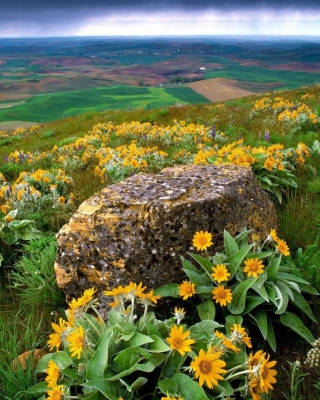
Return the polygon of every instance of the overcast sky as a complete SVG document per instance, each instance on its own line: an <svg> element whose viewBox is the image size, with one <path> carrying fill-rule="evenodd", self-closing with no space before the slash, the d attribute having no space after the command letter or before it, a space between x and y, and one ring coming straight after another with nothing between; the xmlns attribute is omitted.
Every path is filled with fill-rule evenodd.
<svg viewBox="0 0 320 400"><path fill-rule="evenodd" d="M293 1L283 0L264 1L254 0L0 0L0 38L7 37L75 36L114 35L134 36L161 35L212 35L227 34L236 35L240 34L247 35L311 35L320 36L320 0L297 0Z"/></svg>

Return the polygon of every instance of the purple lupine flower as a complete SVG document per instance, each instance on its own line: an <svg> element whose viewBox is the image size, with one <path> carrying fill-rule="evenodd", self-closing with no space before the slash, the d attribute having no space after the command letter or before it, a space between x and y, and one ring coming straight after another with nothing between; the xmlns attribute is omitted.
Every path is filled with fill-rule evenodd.
<svg viewBox="0 0 320 400"><path fill-rule="evenodd" d="M214 125L212 127L211 133L211 137L214 139L216 135L216 129Z"/></svg>
<svg viewBox="0 0 320 400"><path fill-rule="evenodd" d="M268 141L270 140L270 135L269 130L266 130L264 136L265 140Z"/></svg>

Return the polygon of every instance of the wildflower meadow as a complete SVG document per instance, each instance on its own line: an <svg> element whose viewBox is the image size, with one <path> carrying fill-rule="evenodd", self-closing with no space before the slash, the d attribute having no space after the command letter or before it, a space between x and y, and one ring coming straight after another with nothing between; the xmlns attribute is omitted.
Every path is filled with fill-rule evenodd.
<svg viewBox="0 0 320 400"><path fill-rule="evenodd" d="M86 114L46 124L0 132L0 277L0 397L6 400L31 399L66 400L70 399L109 400L280 399L314 399L320 396L319 354L320 226L320 85L288 91L267 93L217 104L192 105L154 110L110 111ZM146 288L143 282L132 282L105 291L110 310L107 317L101 315L95 287L86 288L82 296L67 302L56 282L53 266L57 250L56 234L83 201L104 187L140 172L157 173L165 167L180 164L234 164L252 169L261 188L268 193L277 210L280 225L263 238L246 227L234 238L226 231L220 233L224 243L221 249L212 249L212 231L193 231L192 252L178 255L186 278L180 284L169 282L160 288Z"/></svg>

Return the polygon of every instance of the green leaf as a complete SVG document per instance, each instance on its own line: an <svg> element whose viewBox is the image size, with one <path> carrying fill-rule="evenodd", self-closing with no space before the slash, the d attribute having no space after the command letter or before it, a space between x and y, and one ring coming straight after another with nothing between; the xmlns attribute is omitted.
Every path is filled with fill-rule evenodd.
<svg viewBox="0 0 320 400"><path fill-rule="evenodd" d="M283 292L286 292L290 298L292 300L293 300L293 296L292 291L290 288L290 287L280 280L278 280L277 283L278 288Z"/></svg>
<svg viewBox="0 0 320 400"><path fill-rule="evenodd" d="M197 269L191 262L191 261L188 260L182 256L180 256L181 261L182 263L183 269L193 270L194 271L198 271L198 267Z"/></svg>
<svg viewBox="0 0 320 400"><path fill-rule="evenodd" d="M216 311L214 303L210 300L209 300L205 303L204 303L201 304L197 307L199 316L201 320L214 320L215 315L215 311Z"/></svg>
<svg viewBox="0 0 320 400"><path fill-rule="evenodd" d="M301 291L301 292L306 293L312 294L315 295L319 295L319 292L309 284L308 285L302 284L300 284L299 287Z"/></svg>
<svg viewBox="0 0 320 400"><path fill-rule="evenodd" d="M261 304L265 302L264 298L260 296L247 296L245 309L244 310L242 314L244 315L247 314L255 308L257 307Z"/></svg>
<svg viewBox="0 0 320 400"><path fill-rule="evenodd" d="M205 392L198 382L193 379L187 375L182 373L178 373L171 377L171 380L177 382L178 386L178 391L183 399L186 400L209 400Z"/></svg>
<svg viewBox="0 0 320 400"><path fill-rule="evenodd" d="M265 271L266 271L268 276L268 280L275 281L277 280L278 274L278 270L280 265L281 259L281 254L278 258L278 256L273 260L271 264L268 265Z"/></svg>
<svg viewBox="0 0 320 400"><path fill-rule="evenodd" d="M212 320L204 320L191 326L190 329L191 334L200 334L208 332L213 334L215 330L219 327L220 327L224 326Z"/></svg>
<svg viewBox="0 0 320 400"><path fill-rule="evenodd" d="M233 327L234 324L241 325L242 325L243 321L243 320L242 316L232 315L228 315L226 318L226 322L225 327L226 325L226 330L229 334L230 332L230 328Z"/></svg>
<svg viewBox="0 0 320 400"><path fill-rule="evenodd" d="M64 369L69 367L69 366L73 364L73 360L63 351L60 351L56 353L49 353L44 355L39 361L36 368L36 373L44 373L48 368L48 364L50 360L52 360L58 365L60 369Z"/></svg>
<svg viewBox="0 0 320 400"><path fill-rule="evenodd" d="M1 238L6 244L11 245L17 242L18 241L18 237L15 234L11 233L6 233L0 232L0 236Z"/></svg>
<svg viewBox="0 0 320 400"><path fill-rule="evenodd" d="M294 298L292 302L295 306L305 313L309 318L315 322L317 322L317 320L313 314L313 313L309 305L302 295L298 292L293 290L292 292Z"/></svg>
<svg viewBox="0 0 320 400"><path fill-rule="evenodd" d="M295 275L283 272L279 272L277 277L285 281L290 281L307 285L309 285L311 284L307 281Z"/></svg>
<svg viewBox="0 0 320 400"><path fill-rule="evenodd" d="M151 339L154 341L151 343L150 343L147 349L149 352L156 353L166 352L170 350L170 348L159 336L155 335L151 335Z"/></svg>
<svg viewBox="0 0 320 400"><path fill-rule="evenodd" d="M269 344L271 348L275 353L276 351L276 340L274 331L272 323L270 319L268 317L267 319L267 325L268 323L267 330L268 334L267 335L267 341Z"/></svg>
<svg viewBox="0 0 320 400"><path fill-rule="evenodd" d="M289 328L299 335L311 344L315 342L315 339L312 334L308 329L303 323L298 316L292 313L288 312L280 316L280 319L281 323Z"/></svg>
<svg viewBox="0 0 320 400"><path fill-rule="evenodd" d="M275 284L271 281L265 283L265 288L267 292L269 299L273 303L277 306L277 304L278 304L276 299Z"/></svg>
<svg viewBox="0 0 320 400"><path fill-rule="evenodd" d="M178 385L176 381L171 379L164 379L159 382L159 388L161 392L165 395L172 397L172 396L176 396L178 392Z"/></svg>
<svg viewBox="0 0 320 400"><path fill-rule="evenodd" d="M268 338L267 337L268 332L267 315L265 311L265 310L260 308L259 310L255 310L255 311L249 314L252 319L253 317L253 319L260 330L261 333L264 339Z"/></svg>
<svg viewBox="0 0 320 400"><path fill-rule="evenodd" d="M195 259L204 271L208 273L207 274L211 275L212 271L213 263L209 260L208 259L196 254L188 253L191 257Z"/></svg>
<svg viewBox="0 0 320 400"><path fill-rule="evenodd" d="M287 293L283 291L281 291L275 284L275 289L277 296L276 301L277 299L277 307L278 307L275 313L276 314L282 314L286 311L289 301L289 297Z"/></svg>
<svg viewBox="0 0 320 400"><path fill-rule="evenodd" d="M228 271L230 272L231 276L230 276L229 280L233 278L233 277L237 272L241 264L253 246L255 244L251 244L242 248L237 252L232 255L226 259L225 264L228 264Z"/></svg>
<svg viewBox="0 0 320 400"><path fill-rule="evenodd" d="M232 302L228 304L228 310L233 314L240 314L244 311L246 302L246 298L248 289L252 286L255 281L256 277L255 279L248 279L239 283L232 293Z"/></svg>
<svg viewBox="0 0 320 400"><path fill-rule="evenodd" d="M195 271L188 270L184 270L184 271L192 283L194 283L197 287L200 286L206 286L208 283L208 277L204 274L199 271L195 272Z"/></svg>
<svg viewBox="0 0 320 400"><path fill-rule="evenodd" d="M27 393L34 396L38 396L46 393L48 389L47 384L47 382L43 381L37 383L31 387L27 389L26 393Z"/></svg>
<svg viewBox="0 0 320 400"><path fill-rule="evenodd" d="M256 282L255 281L251 287L254 291L260 295L266 302L269 302L269 299L268 294L266 290L264 285L260 286L259 278L258 276L258 280Z"/></svg>
<svg viewBox="0 0 320 400"><path fill-rule="evenodd" d="M178 298L179 296L179 285L175 283L171 283L162 286L154 290L154 295L159 295L162 297L169 297Z"/></svg>
<svg viewBox="0 0 320 400"><path fill-rule="evenodd" d="M127 384L124 380L120 379L118 380L120 381L122 385L124 385L129 393L139 390L140 388L148 382L148 379L144 377L140 377L136 379L131 385Z"/></svg>
<svg viewBox="0 0 320 400"><path fill-rule="evenodd" d="M108 365L110 340L114 334L114 328L116 327L111 327L105 332L100 336L103 336L101 341L95 352L93 357L89 361L87 365L86 372L86 380L102 379L103 377L104 371Z"/></svg>
<svg viewBox="0 0 320 400"><path fill-rule="evenodd" d="M213 287L211 286L199 286L198 288L197 286L196 292L198 295L201 294L206 295L210 295L210 298L212 293ZM207 297L209 296L205 296L203 297Z"/></svg>
<svg viewBox="0 0 320 400"><path fill-rule="evenodd" d="M103 398L110 400L118 400L120 396L121 397L127 398L128 394L128 392L125 387L119 384L119 382L115 382L109 381L105 379L100 379L102 380L94 380L86 382L87 383L82 383L82 386L85 387L92 389L93 388L97 390L106 397Z"/></svg>
<svg viewBox="0 0 320 400"><path fill-rule="evenodd" d="M126 362L122 362L122 367L127 368L116 375L108 379L108 380L112 381L116 381L125 376L127 376L136 371L140 371L149 373L162 364L167 357L168 356L164 354L154 353L149 353L138 347L132 348L126 350L140 350L140 354L136 353L138 356L138 363L129 368ZM119 360L116 359L117 363ZM147 353L147 357L146 356Z"/></svg>
<svg viewBox="0 0 320 400"><path fill-rule="evenodd" d="M226 250L226 254L228 258L229 257L233 255L235 253L239 251L239 248L237 243L233 237L225 230L224 231L224 246Z"/></svg>
<svg viewBox="0 0 320 400"><path fill-rule="evenodd" d="M136 331L129 341L126 342L125 347L128 348L140 346L153 342L153 339L146 335L144 335Z"/></svg>

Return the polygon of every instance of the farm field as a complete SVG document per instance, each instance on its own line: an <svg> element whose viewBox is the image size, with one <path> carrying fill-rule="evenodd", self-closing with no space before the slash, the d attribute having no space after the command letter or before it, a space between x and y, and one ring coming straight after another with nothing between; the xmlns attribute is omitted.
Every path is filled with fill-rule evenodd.
<svg viewBox="0 0 320 400"><path fill-rule="evenodd" d="M317 84L320 80L320 53L319 38L279 38L267 39L263 37L254 40L243 37L225 37L125 38L96 38L0 39L0 122L45 122L90 111L139 108L147 109L170 106L176 103L188 104L223 101L256 93L296 88L300 86Z"/></svg>

